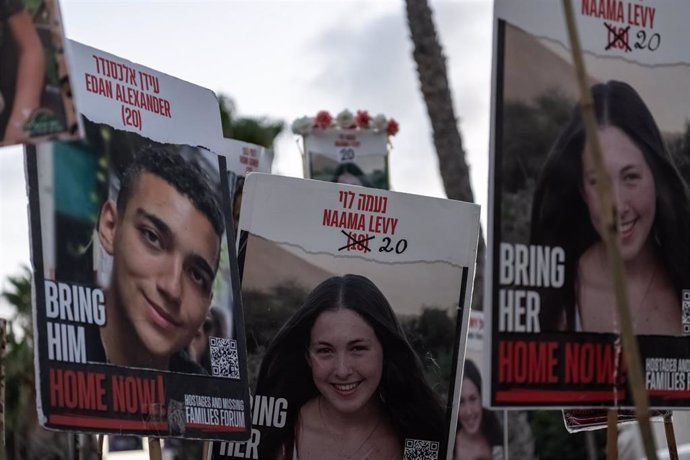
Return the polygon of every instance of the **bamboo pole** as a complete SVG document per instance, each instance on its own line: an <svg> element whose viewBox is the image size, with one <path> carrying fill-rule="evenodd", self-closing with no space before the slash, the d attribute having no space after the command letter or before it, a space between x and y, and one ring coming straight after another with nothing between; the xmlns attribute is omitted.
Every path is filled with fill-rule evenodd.
<svg viewBox="0 0 690 460"><path fill-rule="evenodd" d="M5 369L5 356L7 345L7 320L3 318L0 318L0 460L5 460L6 458L5 418L5 382L6 378Z"/></svg>
<svg viewBox="0 0 690 460"><path fill-rule="evenodd" d="M646 455L648 460L656 460L656 449L649 416L649 405L640 362L640 356L637 341L634 333L630 314L626 280L619 248L617 214L612 197L610 179L604 168L603 158L598 138L598 129L594 113L592 97L587 81L587 76L571 1L562 0L576 73L581 95L581 107L588 143L596 169L598 198L603 212L604 233L603 238L606 245L609 265L615 291L616 305L620 324L624 358L628 373L629 387L631 391Z"/></svg>
<svg viewBox="0 0 690 460"><path fill-rule="evenodd" d="M618 418L617 411L610 408L607 412L607 460L616 460L618 457L618 435L617 424Z"/></svg>
<svg viewBox="0 0 690 460"><path fill-rule="evenodd" d="M672 420L672 415L673 414L669 413L663 416L666 437L668 448L669 456L670 460L677 460L679 459L673 425Z"/></svg>
<svg viewBox="0 0 690 460"><path fill-rule="evenodd" d="M149 456L150 460L162 460L161 444L159 438L148 438Z"/></svg>

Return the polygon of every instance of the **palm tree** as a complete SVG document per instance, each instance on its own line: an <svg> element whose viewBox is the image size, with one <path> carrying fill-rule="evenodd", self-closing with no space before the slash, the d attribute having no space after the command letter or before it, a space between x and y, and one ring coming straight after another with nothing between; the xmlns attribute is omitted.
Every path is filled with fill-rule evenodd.
<svg viewBox="0 0 690 460"><path fill-rule="evenodd" d="M414 48L413 53L417 68L422 93L432 126L434 143L439 162L441 176L447 196L451 199L474 202L474 196L470 185L469 168L466 161L466 156L453 107L452 96L448 80L445 60L427 0L405 0L408 23ZM510 420L507 427L509 436L509 455L515 459L532 459L534 451L534 441L525 412L510 411ZM483 298L483 276L485 245L483 236L480 232L472 308L481 310Z"/></svg>
<svg viewBox="0 0 690 460"><path fill-rule="evenodd" d="M453 107L452 96L448 81L445 59L436 31L431 10L426 0L405 0L408 23L414 48L413 55L416 63L421 90L432 126L434 144L438 158L441 177L448 198L463 201L474 202L474 196L470 185L469 168L466 161L466 156ZM483 236L480 232L473 296L472 308L481 310L483 297L483 274L485 245Z"/></svg>
<svg viewBox="0 0 690 460"><path fill-rule="evenodd" d="M221 94L218 98L223 132L224 137L248 142L262 146L272 150L275 139L282 131L285 125L283 121L279 121L271 120L266 117L255 118L247 117L237 117L235 102L229 97Z"/></svg>
<svg viewBox="0 0 690 460"><path fill-rule="evenodd" d="M23 267L21 274L7 277L8 287L1 292L0 296L15 309L8 323L7 338L7 351L4 358L6 394L5 416L6 420L6 459L28 459L67 458L68 434L45 430L39 426L37 417L33 352L32 306L31 297L31 274L28 268Z"/></svg>
<svg viewBox="0 0 690 460"><path fill-rule="evenodd" d="M31 410L30 404L34 399L33 345L33 333L31 323L31 276L29 270L25 267L20 275L8 277L7 282L10 286L0 294L7 303L14 307L14 313L8 322L7 335L7 351L4 358L6 397L5 411L7 458L23 457L25 438L21 436L23 416Z"/></svg>

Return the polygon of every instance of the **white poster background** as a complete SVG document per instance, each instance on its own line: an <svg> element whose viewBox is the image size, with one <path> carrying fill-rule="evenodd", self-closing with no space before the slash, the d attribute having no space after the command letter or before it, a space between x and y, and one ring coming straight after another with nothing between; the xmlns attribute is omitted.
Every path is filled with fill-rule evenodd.
<svg viewBox="0 0 690 460"><path fill-rule="evenodd" d="M250 172L257 172L270 173L271 169L271 159L264 147L247 142L225 138L220 141L217 147L217 151L226 157L226 163L228 171L231 171L240 176L245 176Z"/></svg>
<svg viewBox="0 0 690 460"><path fill-rule="evenodd" d="M442 261L455 266L471 266L474 270L480 207L476 204L339 184L311 180L296 188L295 179L251 173L247 179L239 227L261 237L278 242L288 242L312 253L335 253L343 257L354 257L391 263L430 261ZM338 250L349 242L343 231L374 237L368 241L370 251ZM402 239L407 241L405 251L379 251L385 237L390 238L391 247L403 248ZM362 226L322 225L325 219L329 222L342 219ZM429 231L431 227L448 232L448 238L440 238L437 232ZM248 189L255 198L252 202L247 202ZM385 212L374 212L377 206L385 207ZM254 209L262 209L254 216Z"/></svg>
<svg viewBox="0 0 690 460"><path fill-rule="evenodd" d="M208 147L213 145L223 136L217 99L212 91L75 41L69 40L68 45L70 56L72 83L79 112L95 123L105 123L117 129L134 132L162 143L183 144ZM154 108L148 109L143 107L144 102Z"/></svg>
<svg viewBox="0 0 690 460"><path fill-rule="evenodd" d="M315 129L309 134L304 136L304 147L309 159L315 154L323 155L339 162L355 161L362 156L387 156L387 133L382 131L347 129Z"/></svg>

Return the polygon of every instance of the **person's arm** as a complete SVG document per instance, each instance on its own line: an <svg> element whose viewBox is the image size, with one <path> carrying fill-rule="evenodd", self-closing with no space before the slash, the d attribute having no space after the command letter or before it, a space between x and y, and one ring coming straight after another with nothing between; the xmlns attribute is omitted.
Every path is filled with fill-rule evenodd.
<svg viewBox="0 0 690 460"><path fill-rule="evenodd" d="M44 55L43 48L28 11L22 10L8 18L8 28L13 37L17 47L18 60L16 86L12 109L2 141L8 144L21 142L27 138L22 129L24 124L34 110L39 107L44 78Z"/></svg>

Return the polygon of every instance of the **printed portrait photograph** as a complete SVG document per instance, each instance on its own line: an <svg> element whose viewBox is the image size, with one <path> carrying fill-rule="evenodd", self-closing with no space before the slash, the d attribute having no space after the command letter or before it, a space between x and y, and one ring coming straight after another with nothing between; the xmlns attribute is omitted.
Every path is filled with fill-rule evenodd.
<svg viewBox="0 0 690 460"><path fill-rule="evenodd" d="M0 102L0 146L44 141L50 139L73 139L78 137L79 131L68 75L68 67L61 18L57 0L0 0Z"/></svg>
<svg viewBox="0 0 690 460"><path fill-rule="evenodd" d="M444 262L387 263L323 252L314 253L290 243L273 241L242 231L240 251L243 303L245 307L250 375L256 406L258 397L284 398L287 402L283 424L277 426L255 421L255 428L261 432L257 458L329 458L336 440L331 437L335 430L354 422L366 439L344 439L336 446L343 454L376 459L402 458L403 450L422 440L438 451L446 446L449 426L446 409L455 374L458 308L463 269Z"/></svg>
<svg viewBox="0 0 690 460"><path fill-rule="evenodd" d="M609 258L604 243L606 210L602 208L597 189L598 181L593 155L587 142L570 51L555 41L539 38L507 23L504 27L503 67L500 132L496 147L497 195L495 251L518 268L520 259L531 267L529 272L516 268L515 277L505 276L506 283L533 287L540 294L539 331L619 332ZM604 58L585 53L585 60L605 172L610 176L612 196L617 212L618 241L626 279L634 331L641 335L679 336L683 335L681 296L690 286L690 230L690 91L690 66L683 64L648 66L618 58ZM541 277L539 271L550 272L553 276Z"/></svg>
<svg viewBox="0 0 690 460"><path fill-rule="evenodd" d="M96 320L84 321L86 362L107 363L120 366L215 376L211 355L213 338L233 339L235 335L233 294L227 233L228 185L221 178L217 155L196 147L157 143L134 133L125 132L85 120L89 143L56 143L40 152L37 160L43 175L40 179L41 209L44 272L46 277L69 286L77 285L102 295Z"/></svg>
<svg viewBox="0 0 690 460"><path fill-rule="evenodd" d="M361 156L355 161L351 161L339 162L329 156L311 152L310 161L311 178L321 180L338 183L383 189L389 189L387 173L387 159L383 156Z"/></svg>

